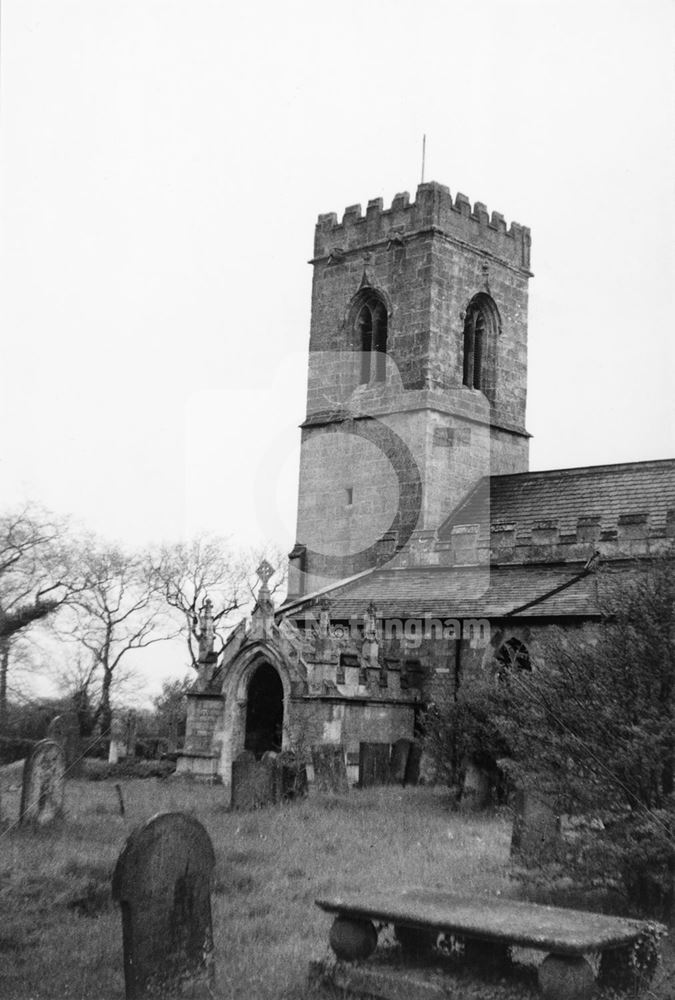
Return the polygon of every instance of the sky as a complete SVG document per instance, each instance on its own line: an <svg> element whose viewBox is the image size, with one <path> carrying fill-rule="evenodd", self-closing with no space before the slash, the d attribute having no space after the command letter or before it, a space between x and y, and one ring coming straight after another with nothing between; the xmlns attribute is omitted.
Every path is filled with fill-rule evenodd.
<svg viewBox="0 0 675 1000"><path fill-rule="evenodd" d="M673 456L675 189L675 4L670 0L349 0L333 5L297 0L235 4L187 0L3 0L0 42L0 340L1 392L0 498L6 507L30 498L110 538L138 545L215 531L242 546L294 543L298 464L309 329L313 230L317 215L382 196L386 206L398 191L415 191L420 179L422 136L427 134L425 179L438 181L532 229L527 427L532 434L531 465L534 470Z"/></svg>

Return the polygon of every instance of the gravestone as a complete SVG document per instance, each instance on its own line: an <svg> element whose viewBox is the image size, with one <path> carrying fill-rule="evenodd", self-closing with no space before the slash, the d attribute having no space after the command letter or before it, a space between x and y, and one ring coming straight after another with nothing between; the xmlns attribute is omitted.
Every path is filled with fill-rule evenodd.
<svg viewBox="0 0 675 1000"><path fill-rule="evenodd" d="M124 721L115 715L111 720L108 759L109 763L116 764L122 758L126 756L125 732L126 730Z"/></svg>
<svg viewBox="0 0 675 1000"><path fill-rule="evenodd" d="M322 792L347 793L349 789L345 761L344 747L340 744L323 744L312 747L312 760L314 772L314 779L317 790Z"/></svg>
<svg viewBox="0 0 675 1000"><path fill-rule="evenodd" d="M232 762L231 806L233 810L251 810L264 807L273 804L276 799L275 789L276 769L274 758L266 755L267 759L257 761L252 751L245 750Z"/></svg>
<svg viewBox="0 0 675 1000"><path fill-rule="evenodd" d="M562 840L560 818L551 805L541 793L536 793L530 790L518 790L514 797L514 817L510 852L511 858L526 867L538 865L557 860L562 847Z"/></svg>
<svg viewBox="0 0 675 1000"><path fill-rule="evenodd" d="M468 759L465 763L465 772L460 803L460 810L464 812L478 811L486 808L490 805L491 797L490 779L488 774L472 760Z"/></svg>
<svg viewBox="0 0 675 1000"><path fill-rule="evenodd" d="M64 777L65 771L64 756L61 746L52 740L42 740L35 745L24 766L19 820L21 824L30 823L41 826L51 823L62 815L64 796Z"/></svg>
<svg viewBox="0 0 675 1000"><path fill-rule="evenodd" d="M412 745L411 741L402 737L394 743L392 747L389 769L389 783L403 785L405 782L406 768Z"/></svg>
<svg viewBox="0 0 675 1000"><path fill-rule="evenodd" d="M67 777L78 777L82 772L82 750L78 718L76 712L67 712L55 717L50 723L47 730L47 738L59 744L63 750Z"/></svg>
<svg viewBox="0 0 675 1000"><path fill-rule="evenodd" d="M411 785L418 785L420 778L420 771L423 752L423 748L420 742L414 741L411 746L406 764L404 783L406 786Z"/></svg>
<svg viewBox="0 0 675 1000"><path fill-rule="evenodd" d="M283 751L278 754L276 762L277 772L277 799L285 801L306 796L308 791L307 771L305 765L299 761L294 753L290 751Z"/></svg>
<svg viewBox="0 0 675 1000"><path fill-rule="evenodd" d="M389 765L391 748L389 743L379 743L360 742L359 747L359 787L364 788L389 784Z"/></svg>
<svg viewBox="0 0 675 1000"><path fill-rule="evenodd" d="M112 897L121 905L126 999L182 997L204 998L213 996L214 964L211 907L211 882L215 859L212 843L205 829L194 817L181 813L166 813L155 816L132 833L118 858L112 880Z"/></svg>

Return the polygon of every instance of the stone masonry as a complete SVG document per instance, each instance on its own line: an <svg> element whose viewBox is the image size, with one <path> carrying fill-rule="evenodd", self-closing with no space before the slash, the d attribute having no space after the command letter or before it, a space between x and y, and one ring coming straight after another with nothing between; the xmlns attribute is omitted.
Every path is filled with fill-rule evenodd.
<svg viewBox="0 0 675 1000"><path fill-rule="evenodd" d="M334 214L321 215L316 226L306 421L303 425L296 554L289 591L291 597L368 568L440 523L481 475L527 470L528 436L525 427L529 230L514 223L508 230L502 216L476 203L473 209L464 195L453 198L445 185L420 184L414 204L406 193L396 196L390 209L384 211L381 198L370 201L364 217L359 206L348 207L340 224ZM485 348L485 392L462 385L463 326L467 308L476 295L486 296L494 303L495 321ZM365 295L375 293L387 306L386 378L361 383L361 346L354 318Z"/></svg>

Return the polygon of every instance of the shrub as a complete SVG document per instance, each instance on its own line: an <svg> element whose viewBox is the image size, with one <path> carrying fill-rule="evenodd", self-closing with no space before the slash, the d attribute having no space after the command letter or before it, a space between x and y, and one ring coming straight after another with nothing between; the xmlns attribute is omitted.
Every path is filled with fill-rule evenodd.
<svg viewBox="0 0 675 1000"><path fill-rule="evenodd" d="M479 676L466 678L458 692L456 698L445 703L432 705L424 717L424 748L435 763L437 776L450 786L456 788L459 797L467 760L471 760L489 776L495 801L502 801L506 794L504 776L498 764L499 760L508 754L509 748L495 722L494 683L488 678Z"/></svg>
<svg viewBox="0 0 675 1000"><path fill-rule="evenodd" d="M582 827L564 863L572 878L581 871L589 882L620 883L633 911L668 920L673 914L675 899L675 797L673 793L675 733L675 569L671 563L658 561L643 567L637 565L629 581L618 581L609 572L598 582L606 613L603 623L591 629L556 633L546 647L541 667L526 676L513 670L495 690L492 720L510 750L502 764L515 781L548 795L559 813L593 814L599 822Z"/></svg>
<svg viewBox="0 0 675 1000"><path fill-rule="evenodd" d="M0 765L10 764L28 757L29 756L36 741L17 737L0 737Z"/></svg>

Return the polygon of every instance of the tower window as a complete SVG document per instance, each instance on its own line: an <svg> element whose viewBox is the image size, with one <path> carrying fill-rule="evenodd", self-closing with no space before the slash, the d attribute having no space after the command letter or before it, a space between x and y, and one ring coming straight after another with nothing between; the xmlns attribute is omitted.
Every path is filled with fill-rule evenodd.
<svg viewBox="0 0 675 1000"><path fill-rule="evenodd" d="M381 298L375 293L371 292L366 296L358 310L355 323L358 347L361 353L361 362L360 381L362 385L372 382L384 382L386 374L387 330L388 324L386 307Z"/></svg>
<svg viewBox="0 0 675 1000"><path fill-rule="evenodd" d="M349 486L346 490L346 502L347 506L353 506L353 488Z"/></svg>
<svg viewBox="0 0 675 1000"><path fill-rule="evenodd" d="M495 371L496 340L499 324L499 315L494 301L486 293L480 293L471 300L465 315L463 345L463 384L467 387L480 390L492 400L494 393Z"/></svg>

